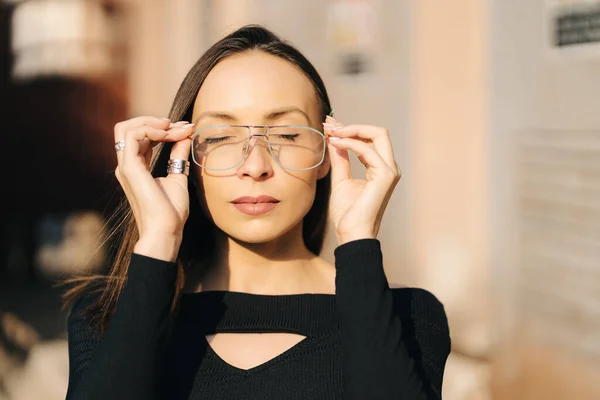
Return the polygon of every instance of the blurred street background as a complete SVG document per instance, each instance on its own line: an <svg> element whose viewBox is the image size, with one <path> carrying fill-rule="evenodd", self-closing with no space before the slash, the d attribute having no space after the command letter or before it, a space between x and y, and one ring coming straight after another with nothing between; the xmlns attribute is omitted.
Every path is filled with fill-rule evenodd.
<svg viewBox="0 0 600 400"><path fill-rule="evenodd" d="M600 400L600 0L583 0L0 0L0 101L3 169L0 256L0 400L64 400L68 376L66 317L55 282L68 274L107 270L111 254L96 241L117 201L113 128L117 122L139 115L167 116L173 97L186 72L213 42L246 23L261 23L298 47L313 62L325 80L338 121L387 126L403 176L388 207L380 235L389 282L429 289L444 303L449 319L453 346L444 377L443 400ZM333 262L334 237L330 234L322 256ZM360 164L353 158L355 172L360 175Z"/></svg>

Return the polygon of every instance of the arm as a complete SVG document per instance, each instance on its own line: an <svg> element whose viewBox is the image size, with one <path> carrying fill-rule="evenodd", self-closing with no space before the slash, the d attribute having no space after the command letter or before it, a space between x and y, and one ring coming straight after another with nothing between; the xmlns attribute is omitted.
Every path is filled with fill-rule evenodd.
<svg viewBox="0 0 600 400"><path fill-rule="evenodd" d="M68 336L70 371L66 400L124 399L131 400L140 399L148 400L159 398L158 378L161 366L162 349L165 342L168 325L170 307L173 299L177 270L174 263L159 260L134 253L131 258L126 285L118 300L117 307L103 338L97 337L81 314L95 299L90 296L80 299L74 306L68 319Z"/></svg>
<svg viewBox="0 0 600 400"><path fill-rule="evenodd" d="M362 239L343 244L335 250L336 266L336 301L342 324L342 340L344 351L343 373L345 399L398 400L402 399L417 400L441 399L441 391L444 366L450 351L450 340L448 326L443 306L433 296L424 290L412 292L408 318L401 317L384 272L379 240L374 239Z"/></svg>

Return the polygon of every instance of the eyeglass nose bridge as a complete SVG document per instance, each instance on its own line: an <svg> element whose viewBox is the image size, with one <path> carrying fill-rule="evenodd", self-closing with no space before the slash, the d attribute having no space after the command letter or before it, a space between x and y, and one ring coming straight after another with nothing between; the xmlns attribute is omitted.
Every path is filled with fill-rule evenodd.
<svg viewBox="0 0 600 400"><path fill-rule="evenodd" d="M262 125L250 125L252 126L247 126L249 133L248 139L244 145L243 154L245 159L250 149L251 145L251 139L254 137L265 137L267 144L267 149L271 157L273 157L270 144L268 140L268 131L269 127ZM266 133L252 133L251 128L262 128L266 130Z"/></svg>
<svg viewBox="0 0 600 400"><path fill-rule="evenodd" d="M253 137L263 137L268 141L269 126L267 125L245 125L245 126L248 130L248 146L250 141ZM260 129L264 132L262 133L257 133L253 132L253 129Z"/></svg>
<svg viewBox="0 0 600 400"><path fill-rule="evenodd" d="M245 126L248 130L249 138L262 136L268 139L269 134L270 126L266 125L245 125ZM255 129L259 129L262 133L258 133L254 132Z"/></svg>

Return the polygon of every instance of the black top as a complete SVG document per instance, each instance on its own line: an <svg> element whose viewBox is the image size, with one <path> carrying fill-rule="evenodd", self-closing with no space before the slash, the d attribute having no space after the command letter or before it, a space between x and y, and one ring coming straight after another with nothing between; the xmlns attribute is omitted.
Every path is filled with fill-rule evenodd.
<svg viewBox="0 0 600 400"><path fill-rule="evenodd" d="M412 288L390 289L384 272L379 240L361 239L340 246L335 249L336 294L261 295L227 291L209 291L183 295L175 313L169 313L176 280L176 264L132 254L127 283L118 301L116 311L103 338L96 338L81 313L95 299L91 296L83 297L73 307L68 322L70 373L67 400L170 399L268 400L355 399L365 400L440 399L444 367L451 347L447 320L443 305L428 291ZM218 332L291 332L307 337L289 350L259 366L246 370L232 366L219 357L206 342L205 335Z"/></svg>

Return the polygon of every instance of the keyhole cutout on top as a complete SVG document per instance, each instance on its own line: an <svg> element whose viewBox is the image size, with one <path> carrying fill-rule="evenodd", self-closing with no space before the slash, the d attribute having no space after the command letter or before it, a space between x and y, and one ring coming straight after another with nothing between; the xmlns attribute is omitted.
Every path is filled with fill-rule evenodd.
<svg viewBox="0 0 600 400"><path fill-rule="evenodd" d="M292 333L219 333L211 335L206 335L206 341L216 355L224 362L235 368L243 370L249 370L258 367L279 357L290 351L306 339L306 336Z"/></svg>

